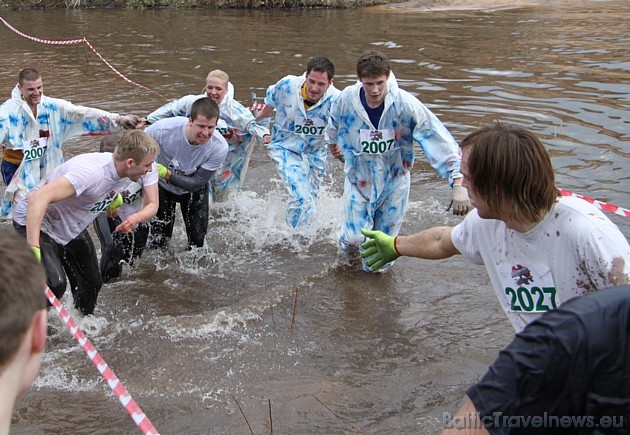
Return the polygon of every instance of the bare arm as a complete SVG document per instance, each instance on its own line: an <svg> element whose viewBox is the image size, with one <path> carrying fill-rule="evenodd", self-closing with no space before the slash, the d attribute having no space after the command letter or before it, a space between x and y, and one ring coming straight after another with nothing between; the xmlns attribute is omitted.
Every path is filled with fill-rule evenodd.
<svg viewBox="0 0 630 435"><path fill-rule="evenodd" d="M40 247L39 239L41 227L45 213L49 204L55 203L75 195L76 191L70 182L64 177L62 177L44 186L40 189L32 193L29 198L26 219L27 242L32 246Z"/></svg>
<svg viewBox="0 0 630 435"><path fill-rule="evenodd" d="M274 110L274 108L264 105L263 109L261 109L258 113L256 117L256 121L258 121L264 118L270 117L272 114Z"/></svg>
<svg viewBox="0 0 630 435"><path fill-rule="evenodd" d="M433 227L410 236L397 236L395 242L395 249L399 255L427 259L442 259L450 257L459 253L452 241L451 236L453 227L440 226L442 227Z"/></svg>
<svg viewBox="0 0 630 435"><path fill-rule="evenodd" d="M477 410L475 406L469 398L466 398L466 401L452 419L453 423L451 428L444 429L441 433L441 435L490 435L489 431L482 427L481 423L477 417ZM456 422L466 422L468 426L473 426L471 427L462 428L460 424L453 424Z"/></svg>
<svg viewBox="0 0 630 435"><path fill-rule="evenodd" d="M126 233L130 232L138 223L149 221L157 212L159 204L158 201L158 184L157 183L143 187L144 205L143 209L127 217L121 224L116 227L115 231Z"/></svg>

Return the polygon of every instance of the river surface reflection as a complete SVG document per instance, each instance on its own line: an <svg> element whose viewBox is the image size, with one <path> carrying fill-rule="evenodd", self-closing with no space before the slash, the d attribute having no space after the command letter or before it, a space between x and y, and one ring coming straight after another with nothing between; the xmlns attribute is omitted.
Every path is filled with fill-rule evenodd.
<svg viewBox="0 0 630 435"><path fill-rule="evenodd" d="M167 253L148 252L133 271L126 270L121 281L104 286L95 315L81 319L81 327L161 433L250 433L244 415L255 433L270 433L269 402L275 433L381 433L438 433L443 412L455 412L468 385L476 381L512 336L512 330L491 289L485 270L458 258L433 263L403 259L384 276L369 276L359 271L357 263L338 256L335 232L341 209L342 167L331 159L318 214L313 225L296 235L284 225L284 193L264 148L254 152L243 191L226 203L213 206L206 250L185 253L185 236L180 222ZM46 94L90 106L145 115L169 99L200 92L207 72L218 67L229 74L239 100L249 105L252 92L262 96L267 86L287 74L301 74L310 56L327 55L336 65L335 83L340 89L355 81L355 58L366 49L378 49L389 55L401 87L415 94L443 120L458 140L481 126L500 120L524 126L539 134L550 151L560 187L629 208L630 70L627 29L630 18L629 1L607 2L575 2L510 10L420 13L415 11L351 10L338 11L72 10L3 11L3 18L24 32L48 40L87 38L122 74L156 92L139 89L114 74L87 47L42 45L22 38L0 24L0 88L7 99L21 69L34 66L43 73ZM134 433L135 426L56 315L51 313L51 333L39 379L13 416L13 433ZM412 177L411 203L402 232L408 234L432 225L455 224L460 220L446 213L450 190L420 155ZM66 156L97 150L97 137L67 143ZM609 215L628 238L630 219Z"/></svg>

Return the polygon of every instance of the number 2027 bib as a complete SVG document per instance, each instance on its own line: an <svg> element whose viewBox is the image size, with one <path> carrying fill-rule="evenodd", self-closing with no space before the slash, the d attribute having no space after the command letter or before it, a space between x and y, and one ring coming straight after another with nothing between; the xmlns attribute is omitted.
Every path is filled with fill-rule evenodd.
<svg viewBox="0 0 630 435"><path fill-rule="evenodd" d="M509 311L515 312L538 313L545 312L557 308L559 299L556 293L556 289L552 274L548 265L539 263L515 264L508 264L504 263L500 265L500 274L507 303Z"/></svg>

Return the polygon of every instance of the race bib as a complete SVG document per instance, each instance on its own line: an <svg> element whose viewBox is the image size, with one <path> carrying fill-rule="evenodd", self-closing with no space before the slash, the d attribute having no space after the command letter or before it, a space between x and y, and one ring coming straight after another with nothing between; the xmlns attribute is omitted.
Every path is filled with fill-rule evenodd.
<svg viewBox="0 0 630 435"><path fill-rule="evenodd" d="M120 192L123 199L123 204L132 204L143 196L143 186L138 183L134 183L133 185L124 191Z"/></svg>
<svg viewBox="0 0 630 435"><path fill-rule="evenodd" d="M118 193L114 191L110 191L107 195L103 200L96 203L91 207L89 211L93 213L99 213L107 211L107 210L109 206L116 197Z"/></svg>
<svg viewBox="0 0 630 435"><path fill-rule="evenodd" d="M225 120L221 119L219 119L217 123L216 129L226 140L231 138L232 136L232 132L229 128Z"/></svg>
<svg viewBox="0 0 630 435"><path fill-rule="evenodd" d="M557 308L559 300L556 293L556 289L550 269L547 264L529 263L527 265L517 264L512 265L504 264L500 265L500 275L503 285L504 293L509 311L515 312L536 313L541 313L552 310Z"/></svg>
<svg viewBox="0 0 630 435"><path fill-rule="evenodd" d="M44 156L47 148L47 137L41 138L36 138L29 141L25 141L23 150L24 156L24 161L29 161L39 159Z"/></svg>
<svg viewBox="0 0 630 435"><path fill-rule="evenodd" d="M360 129L360 149L363 154L386 154L394 148L395 140L395 133L393 129L376 130L364 129Z"/></svg>
<svg viewBox="0 0 630 435"><path fill-rule="evenodd" d="M294 129L294 133L299 135L316 136L322 136L326 127L326 123L323 119L319 118L308 118L298 117L295 121Z"/></svg>

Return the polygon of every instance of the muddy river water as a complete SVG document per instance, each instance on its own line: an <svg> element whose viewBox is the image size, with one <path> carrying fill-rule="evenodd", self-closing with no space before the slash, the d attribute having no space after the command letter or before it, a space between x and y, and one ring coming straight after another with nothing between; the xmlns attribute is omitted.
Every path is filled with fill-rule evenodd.
<svg viewBox="0 0 630 435"><path fill-rule="evenodd" d="M331 158L317 214L312 226L295 233L284 224L285 192L263 147L255 149L243 190L227 202L213 206L205 250L187 253L181 220L167 252L150 251L118 281L104 286L94 315L83 318L71 310L92 342L157 428L164 434L247 433L280 433L437 433L444 413L456 411L468 385L479 379L514 333L498 304L484 269L459 258L435 262L402 259L385 275L373 276L361 272L357 262L338 256L335 233L341 211L342 166ZM559 187L628 208L630 204L630 55L627 25L630 20L630 1L582 2L577 1L498 11L328 10L291 11L65 10L3 11L1 16L21 31L46 40L85 38L122 74L154 92L139 88L118 77L84 45L47 45L24 39L0 24L0 91L7 99L21 69L34 66L43 73L45 94L112 111L147 114L169 99L200 92L208 70L225 69L235 87L235 97L247 105L285 74L301 74L310 56L325 55L335 61L337 88L353 84L356 58L363 50L378 49L391 58L400 86L418 97L440 117L458 140L479 127L499 120L530 128L542 138L552 156ZM50 313L50 334L39 378L13 415L13 433L136 433L136 426L54 312ZM408 234L433 225L453 225L461 220L445 212L451 191L420 155L412 175L410 206L401 233ZM98 149L98 138L87 138L66 143L66 157ZM630 219L608 214L627 238L630 234Z"/></svg>

